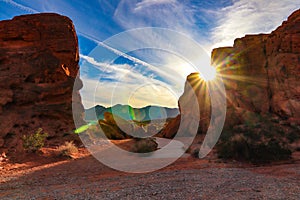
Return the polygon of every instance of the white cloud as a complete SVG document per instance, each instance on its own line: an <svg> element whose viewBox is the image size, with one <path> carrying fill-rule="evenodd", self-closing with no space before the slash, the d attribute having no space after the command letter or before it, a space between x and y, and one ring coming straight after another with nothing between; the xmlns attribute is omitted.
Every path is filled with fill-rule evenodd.
<svg viewBox="0 0 300 200"><path fill-rule="evenodd" d="M212 36L212 40L214 43L213 47L232 46L235 38L239 38L244 36L248 34L269 33L281 24L292 12L300 7L300 1L290 0L274 0L270 1L264 0L235 0L231 6L226 7L219 10L217 26L213 29Z"/></svg>
<svg viewBox="0 0 300 200"><path fill-rule="evenodd" d="M127 64L117 65L113 65L108 63L102 62L97 62L94 58L80 54L80 58L81 58L85 60L94 66L98 67L102 72L110 72L115 71L122 73L129 73L130 71L130 66Z"/></svg>

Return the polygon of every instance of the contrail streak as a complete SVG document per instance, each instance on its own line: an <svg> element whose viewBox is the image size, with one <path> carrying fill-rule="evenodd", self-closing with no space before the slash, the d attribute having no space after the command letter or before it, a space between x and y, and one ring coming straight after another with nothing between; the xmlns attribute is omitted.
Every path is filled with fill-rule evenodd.
<svg viewBox="0 0 300 200"><path fill-rule="evenodd" d="M136 63L151 68L156 68L156 67L135 57L128 55L127 54L112 47L111 47L108 45L82 32L78 31L80 35L81 35L95 42L99 45L107 49L116 54Z"/></svg>
<svg viewBox="0 0 300 200"><path fill-rule="evenodd" d="M6 3L10 4L20 9L30 13L36 13L40 12L36 10L26 6L20 4L11 0L0 0L1 1L2 1Z"/></svg>

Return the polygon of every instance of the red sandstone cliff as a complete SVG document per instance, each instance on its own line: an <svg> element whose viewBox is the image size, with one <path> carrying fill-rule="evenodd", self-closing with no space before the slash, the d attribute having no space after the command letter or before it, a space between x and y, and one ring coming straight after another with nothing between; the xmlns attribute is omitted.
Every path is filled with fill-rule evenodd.
<svg viewBox="0 0 300 200"><path fill-rule="evenodd" d="M299 82L300 76L300 10L293 13L283 24L270 34L252 35L248 35L243 38L236 39L233 47L214 49L212 53L212 61L213 65L219 68L224 80L226 87L227 95L231 101L228 100L229 108L241 108L250 111L260 113L264 113L268 112L273 113L294 123L300 124L300 86Z"/></svg>
<svg viewBox="0 0 300 200"><path fill-rule="evenodd" d="M224 81L227 99L227 111L225 127L229 127L249 121L253 113L259 114L268 113L272 115L276 115L294 125L300 125L300 86L299 82L300 78L300 10L293 13L283 24L270 34L248 35L242 38L236 39L233 47L225 47L214 49L211 58L213 66L217 68ZM193 92L197 95L201 116L199 124L199 132L206 132L209 123L210 113L210 104L209 95L205 89L205 83L194 73L187 77L186 84L192 85L193 91L185 89L179 101L179 108L181 104L190 104L190 111L194 110L193 106L188 97ZM170 122L159 135L170 138L175 135L180 124L180 115L177 118ZM188 110L182 113L181 114L189 114Z"/></svg>
<svg viewBox="0 0 300 200"><path fill-rule="evenodd" d="M77 75L79 68L78 64L79 58L77 36L72 22L69 18L55 14L36 14L15 17L11 20L1 21L0 24L0 127L0 148L16 147L13 149L20 149L21 145L20 136L33 133L40 127L45 130L53 141L56 139L64 140L64 136L69 134L74 127L72 112L72 96L74 81ZM75 88L74 101L74 106L77 106L79 111L83 109L78 91L82 86L80 85Z"/></svg>

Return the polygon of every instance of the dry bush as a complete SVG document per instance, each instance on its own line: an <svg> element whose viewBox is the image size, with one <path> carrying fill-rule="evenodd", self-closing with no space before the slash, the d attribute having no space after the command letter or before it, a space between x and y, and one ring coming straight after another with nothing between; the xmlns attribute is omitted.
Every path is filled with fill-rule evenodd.
<svg viewBox="0 0 300 200"><path fill-rule="evenodd" d="M43 133L43 129L41 128L40 128L33 134L27 135L23 135L22 139L23 141L23 145L24 149L30 152L36 152L41 148L44 146L45 140L48 136L48 134L47 133Z"/></svg>
<svg viewBox="0 0 300 200"><path fill-rule="evenodd" d="M74 154L78 153L78 149L73 142L73 141L68 142L67 140L64 145L59 146L57 150L58 150L60 156L63 156L72 157L72 154Z"/></svg>

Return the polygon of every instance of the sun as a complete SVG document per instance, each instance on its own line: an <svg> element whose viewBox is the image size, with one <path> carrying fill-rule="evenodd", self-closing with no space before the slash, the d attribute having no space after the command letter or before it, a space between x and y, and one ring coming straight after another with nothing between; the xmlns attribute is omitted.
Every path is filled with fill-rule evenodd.
<svg viewBox="0 0 300 200"><path fill-rule="evenodd" d="M211 67L209 67L204 70L201 70L203 71L199 73L199 76L207 82L207 81L211 81L215 79L217 74L216 69L216 68L209 66Z"/></svg>

